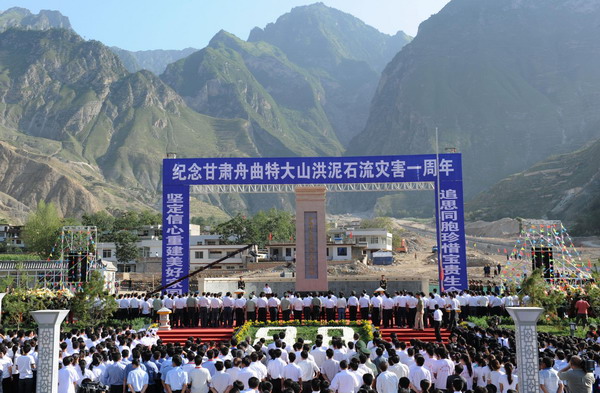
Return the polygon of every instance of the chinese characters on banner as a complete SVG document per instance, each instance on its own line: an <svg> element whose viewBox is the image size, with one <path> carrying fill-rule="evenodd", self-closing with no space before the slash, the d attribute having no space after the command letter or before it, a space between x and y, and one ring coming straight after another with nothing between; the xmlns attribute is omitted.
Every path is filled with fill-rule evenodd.
<svg viewBox="0 0 600 393"><path fill-rule="evenodd" d="M216 158L164 159L163 164L163 286L189 274L189 185L268 184L311 184L421 182L433 182L437 186L439 173L440 189L435 191L441 200L436 201L439 260L441 287L445 291L467 289L466 250L465 245L461 154L439 154L439 167L436 155L379 156L375 157L301 157L279 158ZM167 292L188 292L188 281L184 280L168 288Z"/></svg>
<svg viewBox="0 0 600 393"><path fill-rule="evenodd" d="M312 211L304 213L305 248L304 252L305 256L305 279L318 279L318 249L319 245L317 219L317 212Z"/></svg>
<svg viewBox="0 0 600 393"><path fill-rule="evenodd" d="M330 157L316 158L312 157L276 158L224 158L202 159L181 159L165 160L164 173L164 181L171 184L314 184L341 183L377 183L435 181L436 175L436 155L416 156L349 157ZM447 179L455 179L461 176L456 166L456 154L450 155L440 155L440 174Z"/></svg>
<svg viewBox="0 0 600 393"><path fill-rule="evenodd" d="M438 241L438 254L440 285L440 290L448 292L464 290L468 288L466 256L466 245L464 227L464 218L462 181L440 181L438 190L436 186L436 192L439 198L436 202Z"/></svg>
<svg viewBox="0 0 600 393"><path fill-rule="evenodd" d="M166 188L163 192L163 222L162 257L163 261L162 266L162 284L165 285L189 274L189 186L172 186ZM184 280L173 285L166 289L166 293L184 293L188 291L188 280Z"/></svg>

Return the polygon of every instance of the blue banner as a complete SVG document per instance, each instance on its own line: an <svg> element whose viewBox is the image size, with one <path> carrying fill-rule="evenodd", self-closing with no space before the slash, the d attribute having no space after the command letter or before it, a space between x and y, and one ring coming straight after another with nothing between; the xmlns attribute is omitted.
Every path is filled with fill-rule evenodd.
<svg viewBox="0 0 600 393"><path fill-rule="evenodd" d="M190 264L189 227L190 223L189 210L189 186L185 185L181 186L163 185L163 217L162 240L162 286L166 285L188 274L189 274ZM186 279L167 288L164 292L179 294L189 292L188 280Z"/></svg>
<svg viewBox="0 0 600 393"><path fill-rule="evenodd" d="M435 155L409 155L405 156L345 157L303 157L281 158L204 158L182 159L164 159L163 184L191 185L198 184L298 184L359 183L416 182L434 182L437 175ZM439 171L443 180L461 180L461 155L456 153L439 155Z"/></svg>
<svg viewBox="0 0 600 393"><path fill-rule="evenodd" d="M438 253L438 260L440 287L440 291L451 292L459 292L468 288L465 229L464 228L464 213L462 181L442 181L440 178L439 187L436 183L436 218Z"/></svg>
<svg viewBox="0 0 600 393"><path fill-rule="evenodd" d="M427 182L436 183L436 223L438 234L438 260L440 287L442 291L458 291L468 289L461 158L459 153L445 154L360 157L301 157L279 158L199 158L163 159L163 260L162 283L166 285L188 274L190 266L189 233L189 185L266 184L305 184ZM188 291L188 280L169 287L166 292L182 293Z"/></svg>

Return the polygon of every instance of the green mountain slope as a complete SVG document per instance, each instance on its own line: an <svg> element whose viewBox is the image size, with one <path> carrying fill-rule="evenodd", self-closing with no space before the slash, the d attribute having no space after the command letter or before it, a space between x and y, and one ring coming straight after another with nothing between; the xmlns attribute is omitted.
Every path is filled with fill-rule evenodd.
<svg viewBox="0 0 600 393"><path fill-rule="evenodd" d="M116 54L117 54L128 71L133 72L139 71L145 69L159 75L166 69L167 65L190 55L198 50L194 48L186 48L182 50L164 50L160 49L156 50L130 51L116 47L109 48Z"/></svg>
<svg viewBox="0 0 600 393"><path fill-rule="evenodd" d="M248 121L239 119L218 119L200 114L187 107L181 97L148 70L130 74L108 48L97 42L85 41L68 30L27 31L10 29L0 35L0 124L6 135L1 139L14 146L20 146L35 154L44 154L70 164L71 169L80 164L88 173L77 178L85 187L110 183L127 188L131 203L156 203L161 177L161 161L167 151L176 151L182 156L258 155L257 151L250 138ZM107 204L111 202L110 196L99 193ZM71 207L66 210L77 214L83 210ZM38 179L28 185L32 194ZM18 200L28 191L21 187ZM15 189L6 185L5 190Z"/></svg>
<svg viewBox="0 0 600 393"><path fill-rule="evenodd" d="M257 27L252 30L248 38L249 42L267 42L281 49L291 61L307 69L320 83L324 92L321 102L339 140L345 145L358 133L362 130L367 120L369 104L373 96L380 74L384 67L411 38L402 32L398 32L395 36L386 35L351 15L326 6L321 3L293 8L292 11L279 17L275 23L270 23L263 29Z"/></svg>
<svg viewBox="0 0 600 393"><path fill-rule="evenodd" d="M488 190L479 194L467 204L469 218L476 219L493 220L505 217L538 217L563 220L568 224L575 224L576 233L600 234L600 160L600 140L599 140L575 152L554 156L540 162L523 172L511 176L502 180Z"/></svg>
<svg viewBox="0 0 600 393"><path fill-rule="evenodd" d="M46 10L42 10L37 14L32 14L29 10L18 7L14 7L1 12L0 13L0 32L1 32L10 28L15 28L39 30L46 30L52 28L58 28L71 29L69 18L56 11Z"/></svg>
<svg viewBox="0 0 600 393"><path fill-rule="evenodd" d="M342 153L342 148L319 101L323 93L320 85L309 73L289 61L279 49L266 43L248 43L222 30L211 41L208 47L168 66L161 78L184 98L187 104L198 112L221 118L245 118L251 123L253 140L260 154L265 156L296 155L334 155Z"/></svg>
<svg viewBox="0 0 600 393"><path fill-rule="evenodd" d="M597 109L600 104L600 50L596 42L600 32L600 3L592 0L571 1L557 0L453 0L437 14L421 24L417 37L401 51L385 69L372 104L366 129L349 144L348 154L430 153L435 149L435 127L439 128L441 149L451 145L464 154L465 186L468 196L481 191L508 175L521 171L551 154L571 151L600 136L600 113Z"/></svg>

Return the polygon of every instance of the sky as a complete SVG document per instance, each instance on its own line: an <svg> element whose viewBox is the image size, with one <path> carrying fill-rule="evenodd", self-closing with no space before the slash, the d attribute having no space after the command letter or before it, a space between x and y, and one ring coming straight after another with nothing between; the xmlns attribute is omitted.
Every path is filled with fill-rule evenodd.
<svg viewBox="0 0 600 393"><path fill-rule="evenodd" d="M36 14L41 9L57 10L68 17L75 31L87 39L94 39L110 46L116 46L130 50L201 48L207 45L210 40L219 30L223 29L245 40L252 28L256 26L263 27L296 6L311 4L316 1L292 0L0 0L0 11L15 6L27 8ZM356 16L384 33L394 34L400 29L412 36L416 35L419 23L438 12L449 0L322 0L325 4Z"/></svg>

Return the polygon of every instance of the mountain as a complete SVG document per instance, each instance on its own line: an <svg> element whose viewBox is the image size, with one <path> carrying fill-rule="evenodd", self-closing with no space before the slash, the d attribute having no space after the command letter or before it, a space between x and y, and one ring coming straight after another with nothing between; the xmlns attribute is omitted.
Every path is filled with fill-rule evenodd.
<svg viewBox="0 0 600 393"><path fill-rule="evenodd" d="M164 72L168 64L169 64L186 57L199 49L192 48L186 48L182 50L156 50L130 51L116 47L109 48L116 54L117 54L128 71L133 72L139 71L144 69L152 72L157 75L159 75Z"/></svg>
<svg viewBox="0 0 600 393"><path fill-rule="evenodd" d="M369 104L375 91L380 74L384 67L411 38L402 32L392 36L382 33L351 15L326 6L322 2L306 6L296 7L262 29L257 27L252 30L248 38L249 42L267 42L281 49L290 61L308 70L321 84L324 94L321 100L324 109L339 140L345 145L362 130L367 120Z"/></svg>
<svg viewBox="0 0 600 393"><path fill-rule="evenodd" d="M523 170L551 155L573 151L600 136L600 73L600 48L596 42L600 32L600 2L592 0L452 0L440 12L421 24L416 38L402 49L384 70L371 107L366 129L349 144L347 154L387 154L430 153L435 151L435 127L439 128L440 148L455 147L463 154L466 193L471 197L509 175Z"/></svg>
<svg viewBox="0 0 600 393"><path fill-rule="evenodd" d="M473 219L495 220L505 217L537 217L551 219L561 219L569 226L574 225L574 233L587 234L600 234L600 163L597 159L600 155L600 140L574 152L550 157L520 173L507 177L476 197L467 204L468 216Z"/></svg>
<svg viewBox="0 0 600 393"><path fill-rule="evenodd" d="M318 81L302 68L290 62L282 51L272 45L262 42L254 43L246 42L222 30L212 39L207 47L169 66L161 76L162 80L183 97L188 105L198 112L221 118L242 118L250 121L253 146L262 156L308 155L339 155L343 150L321 105L323 91Z"/></svg>
<svg viewBox="0 0 600 393"><path fill-rule="evenodd" d="M161 176L161 161L167 151L176 151L183 156L257 155L249 136L249 122L239 119L218 119L200 114L187 107L180 96L149 71L129 73L117 57L106 46L94 41L86 41L71 31L54 29L42 31L12 29L0 34L0 125L7 135L1 138L13 146L20 145L29 153L42 154L70 165L56 166L56 170L80 166L85 169L85 176L79 175L77 181L90 191L98 185L114 184L106 189L107 193L96 193L107 206L116 201L105 194L115 195L114 186L125 187L130 204L141 203L156 204ZM11 193L17 187L4 183L3 192L16 199L31 202L23 196L29 194L41 197L43 193L35 192L36 182L19 185L18 193ZM85 206L98 205L91 202L76 209L67 204L62 209L73 214L85 211ZM10 177L5 180L17 182L23 179Z"/></svg>
<svg viewBox="0 0 600 393"><path fill-rule="evenodd" d="M42 10L37 14L33 14L27 9L16 7L14 7L0 13L0 32L4 31L10 28L14 28L40 30L46 30L52 28L58 28L71 29L69 18L56 11L46 10Z"/></svg>

